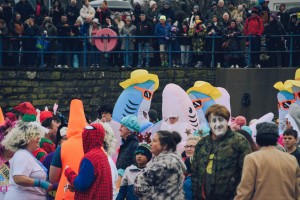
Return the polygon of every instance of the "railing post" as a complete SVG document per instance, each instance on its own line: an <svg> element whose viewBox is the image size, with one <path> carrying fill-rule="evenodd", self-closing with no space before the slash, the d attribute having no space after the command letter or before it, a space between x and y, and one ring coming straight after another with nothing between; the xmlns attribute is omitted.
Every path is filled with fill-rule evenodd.
<svg viewBox="0 0 300 200"><path fill-rule="evenodd" d="M247 66L250 67L251 61L251 55L252 41L252 36L250 33L249 38L248 53L248 59Z"/></svg>
<svg viewBox="0 0 300 200"><path fill-rule="evenodd" d="M292 67L293 65L293 35L294 37L293 31L290 35L290 42L289 57L289 67Z"/></svg>
<svg viewBox="0 0 300 200"><path fill-rule="evenodd" d="M211 67L212 69L215 65L215 54L214 56L215 52L215 34L213 34L212 37L212 47L211 54L212 52L211 61Z"/></svg>
<svg viewBox="0 0 300 200"><path fill-rule="evenodd" d="M42 39L41 43L42 42L41 57L41 66L43 69L44 65L44 45L46 44L45 39L45 35L43 34L41 38Z"/></svg>
<svg viewBox="0 0 300 200"><path fill-rule="evenodd" d="M128 53L129 49L129 41L130 37L129 39L129 34L126 34L125 43L125 52L126 50L125 59L125 65L126 69L128 67L129 55L129 51Z"/></svg>
<svg viewBox="0 0 300 200"><path fill-rule="evenodd" d="M168 67L171 67L172 65L172 42L173 41L169 42L168 47Z"/></svg>
<svg viewBox="0 0 300 200"><path fill-rule="evenodd" d="M83 43L84 47L84 53L83 58L84 60L83 61L84 69L86 69L87 65L87 34L85 34L84 37L84 45Z"/></svg>

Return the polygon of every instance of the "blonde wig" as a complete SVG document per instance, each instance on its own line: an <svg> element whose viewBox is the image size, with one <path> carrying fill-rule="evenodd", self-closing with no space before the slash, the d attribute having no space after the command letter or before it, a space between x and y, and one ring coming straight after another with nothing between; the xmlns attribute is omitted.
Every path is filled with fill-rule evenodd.
<svg viewBox="0 0 300 200"><path fill-rule="evenodd" d="M111 127L108 123L104 123L99 120L96 122L94 123L100 123L103 127L105 131L104 144L103 146L108 155L110 156L115 152L116 144L117 140L115 138L114 133Z"/></svg>
<svg viewBox="0 0 300 200"><path fill-rule="evenodd" d="M201 139L201 137L192 135L188 136L188 137L186 141L190 141L193 140L197 142Z"/></svg>
<svg viewBox="0 0 300 200"><path fill-rule="evenodd" d="M4 139L1 143L5 148L6 149L15 152L20 149L25 149L30 141L33 139L42 138L49 130L43 127L37 122L26 122L18 121L13 129L6 135Z"/></svg>

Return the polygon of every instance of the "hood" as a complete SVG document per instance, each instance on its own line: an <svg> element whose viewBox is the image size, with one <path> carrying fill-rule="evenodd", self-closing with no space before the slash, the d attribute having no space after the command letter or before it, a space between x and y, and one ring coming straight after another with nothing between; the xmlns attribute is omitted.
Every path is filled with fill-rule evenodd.
<svg viewBox="0 0 300 200"><path fill-rule="evenodd" d="M105 135L105 131L101 124L95 123L96 124L92 124L85 127L82 133L83 146L84 154L88 153L90 151L94 148L101 148L103 145Z"/></svg>
<svg viewBox="0 0 300 200"><path fill-rule="evenodd" d="M182 168L182 169L184 173L187 169L185 164L182 159L182 157L177 153L179 152L174 152L168 151L170 152L163 152L159 154L156 158L160 160L166 158L164 159L170 160L168 159L172 158L178 161L178 162Z"/></svg>
<svg viewBox="0 0 300 200"><path fill-rule="evenodd" d="M75 135L80 134L82 133L83 129L86 125L87 124L84 112L83 104L81 100L77 99L75 99L71 101L69 118L68 125L67 134L67 138L69 138Z"/></svg>

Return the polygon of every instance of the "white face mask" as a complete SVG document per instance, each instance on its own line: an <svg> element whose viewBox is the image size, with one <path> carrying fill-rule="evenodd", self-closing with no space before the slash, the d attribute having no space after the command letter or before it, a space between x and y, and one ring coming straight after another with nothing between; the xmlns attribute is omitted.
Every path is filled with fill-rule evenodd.
<svg viewBox="0 0 300 200"><path fill-rule="evenodd" d="M209 121L209 125L211 129L213 134L218 138L224 135L225 135L226 132L228 128L228 122L224 117L220 116L216 116L213 114L212 113Z"/></svg>

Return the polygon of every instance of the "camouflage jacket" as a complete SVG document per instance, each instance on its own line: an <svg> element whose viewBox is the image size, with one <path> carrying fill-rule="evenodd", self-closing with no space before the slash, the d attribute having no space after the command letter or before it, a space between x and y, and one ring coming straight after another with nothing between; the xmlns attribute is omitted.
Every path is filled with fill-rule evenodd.
<svg viewBox="0 0 300 200"><path fill-rule="evenodd" d="M213 165L212 164L211 185L210 184L211 190L210 194L204 194L208 200L215 200L219 199L226 200L230 200L234 198L236 191L236 189L240 181L244 158L247 154L251 153L251 148L249 143L246 138L237 132L232 132L229 127L228 130L224 136L220 139L215 142L214 151L213 148L213 142L210 134L201 139L196 146L192 164L192 186L194 198L196 200L202 200L204 191L205 191L204 186L206 173L206 169L209 161L209 157L212 152L214 152Z"/></svg>
<svg viewBox="0 0 300 200"><path fill-rule="evenodd" d="M152 159L143 170L142 172L138 174L135 180L134 187L135 192L138 197L139 195L139 200L184 200L183 185L184 177L183 173L186 171L186 167L181 157L178 153L174 152L162 152L157 156Z"/></svg>

